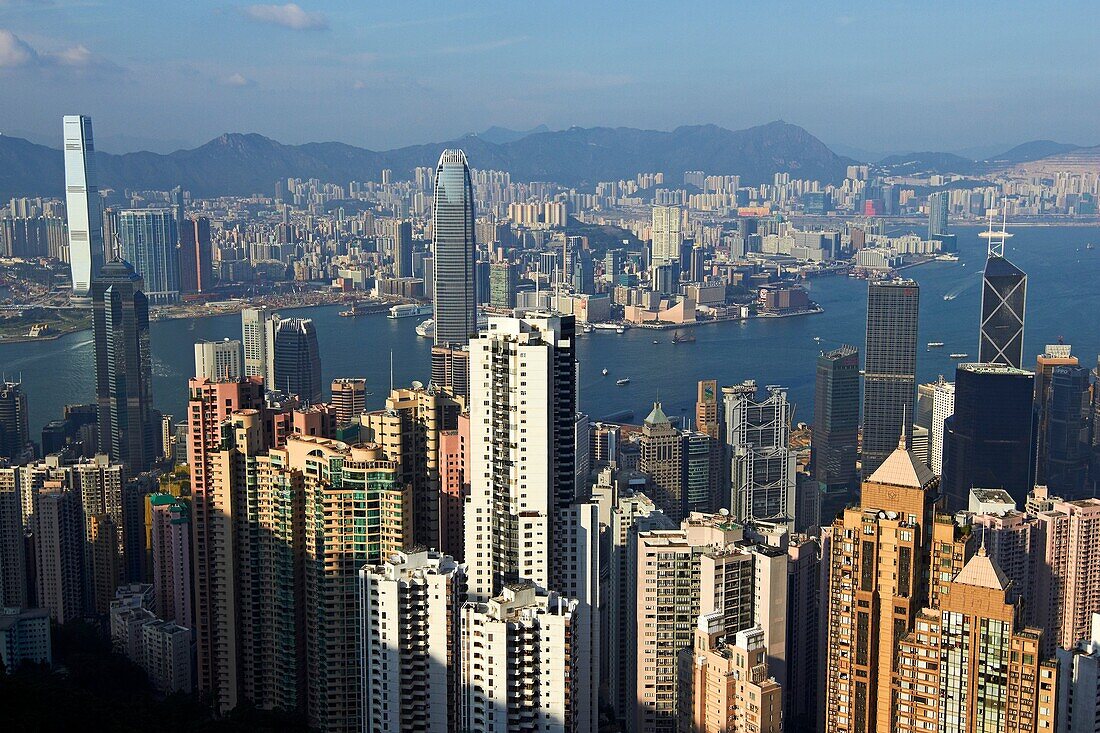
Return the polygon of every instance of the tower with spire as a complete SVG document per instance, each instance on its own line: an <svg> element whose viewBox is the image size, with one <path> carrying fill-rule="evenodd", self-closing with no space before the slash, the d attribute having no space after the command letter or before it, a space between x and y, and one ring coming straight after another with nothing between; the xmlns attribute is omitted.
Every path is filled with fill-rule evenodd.
<svg viewBox="0 0 1100 733"><path fill-rule="evenodd" d="M992 208L987 214L988 229L979 235L988 242L987 261L983 275L982 304L980 330L979 361L983 363L998 363L1020 368L1022 364L1027 282L1027 275L1005 257L1005 243L1012 235L1007 232L1007 212L1002 202L1000 229L995 229L997 210Z"/></svg>

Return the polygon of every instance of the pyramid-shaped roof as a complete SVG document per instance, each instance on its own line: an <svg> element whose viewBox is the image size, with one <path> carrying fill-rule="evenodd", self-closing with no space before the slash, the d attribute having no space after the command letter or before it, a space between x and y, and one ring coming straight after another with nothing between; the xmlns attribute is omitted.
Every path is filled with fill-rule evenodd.
<svg viewBox="0 0 1100 733"><path fill-rule="evenodd" d="M1008 589L1010 580L988 554L983 544L979 550L967 563L955 578L953 582L958 584L1004 591Z"/></svg>
<svg viewBox="0 0 1100 733"><path fill-rule="evenodd" d="M907 449L904 438L897 449L871 474L868 481L884 484L912 488L923 488L930 482L934 480L935 476L931 469Z"/></svg>
<svg viewBox="0 0 1100 733"><path fill-rule="evenodd" d="M670 422L663 410L660 402L655 402L652 411L645 419L645 424L656 425L660 425L669 424Z"/></svg>

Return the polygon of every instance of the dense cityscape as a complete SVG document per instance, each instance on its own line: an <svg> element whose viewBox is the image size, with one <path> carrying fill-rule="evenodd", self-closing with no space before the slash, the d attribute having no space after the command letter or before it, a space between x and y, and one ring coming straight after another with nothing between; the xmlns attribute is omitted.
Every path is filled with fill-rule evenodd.
<svg viewBox="0 0 1100 733"><path fill-rule="evenodd" d="M555 151L553 138L593 130L501 130L377 156L355 179L279 174L253 192L222 180L194 185L193 170L145 152L143 180L180 178L164 188L129 185L139 175L96 147L91 115L65 114L61 150L0 135L0 158L19 145L27 175L0 176L0 320L0 707L9 730L160 730L479 733L1090 732L1100 728L1100 364L1093 332L1074 334L1070 310L1093 322L1095 302L1072 302L1048 281L1042 297L1058 299L1058 335L1028 351L1037 299L1013 236L1053 226L1100 232L1100 149L1037 141L973 160L921 152L865 163L850 157L739 170L726 162L640 165L629 175L598 177L546 165L546 176L520 176L498 150L530 138ZM705 332L823 318L837 303L824 297L838 282L858 284L860 338L822 331L801 370L812 383L812 402L799 405L762 357L754 374L722 369L701 380L678 373L669 354L710 348ZM930 292L921 274L935 267L963 268L980 247L980 307L965 315L969 344L925 339L930 298L950 304L965 285ZM217 339L182 337L188 375L169 396L153 388L158 358L151 334L166 322L232 317L232 331ZM631 392L630 369L606 365L582 388L582 345L604 338L607 350L639 333L663 375L660 393ZM77 396L53 374L24 376L10 349L33 344L60 367L76 333L89 335L94 388ZM389 371L323 372L323 305L357 330L340 351L386 356ZM250 19L299 31L326 30L328 20L293 4L247 6ZM427 347L415 354L372 324L405 323ZM229 133L209 144L221 152L277 142ZM802 128L774 123L729 135L803 137ZM598 409L592 392L628 394L632 410ZM917 362L934 356L954 370L928 382ZM1083 238L1061 276L1099 254ZM22 49L0 32L0 72ZM693 409L671 409L669 393L691 390ZM64 410L36 420L35 404L58 404ZM600 139L641 132L603 129ZM44 188L35 176L57 168Z"/></svg>

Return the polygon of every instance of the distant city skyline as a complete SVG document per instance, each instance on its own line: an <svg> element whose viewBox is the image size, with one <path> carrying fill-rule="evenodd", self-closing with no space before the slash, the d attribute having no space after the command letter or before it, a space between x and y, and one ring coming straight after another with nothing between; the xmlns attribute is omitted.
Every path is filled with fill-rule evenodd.
<svg viewBox="0 0 1100 733"><path fill-rule="evenodd" d="M497 125L515 129L620 126L668 130L680 125L712 123L736 130L780 118L801 125L844 155L856 148L875 154L914 150L973 151L1043 138L1084 145L1099 143L1092 115L1100 100L1100 72L1064 50L1090 47L1097 41L1095 24L1074 22L1091 8L1083 2L1068 3L1055 15L1038 6L994 7L985 3L938 9L854 1L841 8L785 3L740 8L708 3L689 9L646 3L628 13L596 3L527 8L492 1L464 11L440 6L433 17L417 6L391 8L385 17L343 0L227 5L206 0L144 12L133 7L18 0L0 3L0 77L17 105L7 105L0 117L1 132L59 145L61 114L86 113L96 118L103 151L192 147L227 131L254 131L288 143L335 140L376 149L454 138ZM891 53L901 37L917 54ZM661 105L646 104L653 88L663 89ZM146 32L131 34L132 23L141 23ZM444 106L448 115L426 114Z"/></svg>

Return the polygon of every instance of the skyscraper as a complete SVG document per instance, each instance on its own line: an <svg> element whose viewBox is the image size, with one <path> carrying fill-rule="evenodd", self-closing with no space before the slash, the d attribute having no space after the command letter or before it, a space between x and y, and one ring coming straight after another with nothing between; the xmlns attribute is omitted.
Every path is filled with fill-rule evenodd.
<svg viewBox="0 0 1100 733"><path fill-rule="evenodd" d="M931 418L929 443L930 467L936 475L942 476L943 468L944 434L945 422L954 412L955 386L953 382L946 382L942 375L933 387L933 402Z"/></svg>
<svg viewBox="0 0 1100 733"><path fill-rule="evenodd" d="M218 381L222 380L235 381L245 376L243 366L243 349L240 341L227 338L221 341L203 341L195 343L195 368L193 376Z"/></svg>
<svg viewBox="0 0 1100 733"><path fill-rule="evenodd" d="M464 152L456 149L444 150L437 165L433 206L434 298L435 344L460 348L477 334L475 267L476 254L474 198L469 166Z"/></svg>
<svg viewBox="0 0 1100 733"><path fill-rule="evenodd" d="M1053 369L1047 413L1048 417L1045 440L1045 481L1051 493L1069 499L1076 499L1085 497L1091 447L1090 442L1090 373L1084 366L1058 366Z"/></svg>
<svg viewBox="0 0 1100 733"><path fill-rule="evenodd" d="M6 458L18 463L28 450L29 437L27 397L21 383L5 381L0 383L0 459Z"/></svg>
<svg viewBox="0 0 1100 733"><path fill-rule="evenodd" d="M331 387L331 404L335 412L336 427L342 427L357 422L364 410L366 393L366 380L361 378L341 378L332 380Z"/></svg>
<svg viewBox="0 0 1100 733"><path fill-rule="evenodd" d="M681 255L681 246L683 241L682 222L683 212L678 206L654 206L652 211L651 244L651 267L678 263Z"/></svg>
<svg viewBox="0 0 1100 733"><path fill-rule="evenodd" d="M200 215L180 218L179 241L179 272L180 290L184 293L205 293L211 291L214 287L212 267L212 250L209 219Z"/></svg>
<svg viewBox="0 0 1100 733"><path fill-rule="evenodd" d="M156 459L157 425L152 412L152 359L150 350L148 301L143 291L144 282L128 263L116 259L103 267L92 288L94 341L100 451L125 465L131 474L147 470Z"/></svg>
<svg viewBox="0 0 1100 733"><path fill-rule="evenodd" d="M413 277L413 251L412 228L411 222L401 221L394 224L394 245L392 254L394 267L394 275L400 278Z"/></svg>
<svg viewBox="0 0 1100 733"><path fill-rule="evenodd" d="M659 402L655 402L652 410L643 422L640 441L639 470L651 479L647 491L657 506L674 522L680 522L686 515L686 498L684 490L684 466L683 439L679 431L672 426Z"/></svg>
<svg viewBox="0 0 1100 733"><path fill-rule="evenodd" d="M1033 431L1033 376L1030 372L1001 364L960 364L956 370L954 414L945 421L942 491L949 510L955 511L967 508L971 488L1000 488L1008 491L1020 507L1024 504L1034 478L1032 441Z"/></svg>
<svg viewBox="0 0 1100 733"><path fill-rule="evenodd" d="M1036 443L1035 450L1035 484L1046 484L1046 459L1047 453L1046 444L1050 415L1050 395L1054 368L1061 366L1075 366L1079 364L1078 358L1072 355L1072 347L1067 344L1045 344L1044 353L1037 356L1035 370L1035 386L1034 405L1037 417Z"/></svg>
<svg viewBox="0 0 1100 733"><path fill-rule="evenodd" d="M501 308L515 308L518 279L516 266L509 261L493 262L490 267L490 293L489 302L491 306Z"/></svg>
<svg viewBox="0 0 1100 733"><path fill-rule="evenodd" d="M296 395L305 403L316 403L322 400L321 373L321 364L316 331L312 319L291 318L280 320L274 333L273 364L273 383L267 388L284 391L287 395Z"/></svg>
<svg viewBox="0 0 1100 733"><path fill-rule="evenodd" d="M795 509L796 457L790 446L791 408L785 388L768 386L767 397L759 398L756 381L749 380L739 385L722 388L725 411L725 434L731 457L731 510L738 519L745 522L763 520L786 522L793 527Z"/></svg>
<svg viewBox="0 0 1100 733"><path fill-rule="evenodd" d="M92 280L97 277L105 258L101 202L97 186L91 118L83 115L66 115L63 120L66 198L69 238L69 256L73 286L73 299L88 301L91 297Z"/></svg>
<svg viewBox="0 0 1100 733"><path fill-rule="evenodd" d="M177 219L173 209L150 209L126 210L119 213L119 240L123 259L130 263L144 281L144 291L151 302L158 303L174 302L179 299L180 287Z"/></svg>
<svg viewBox="0 0 1100 733"><path fill-rule="evenodd" d="M828 505L823 515L828 522L854 492L857 482L856 462L858 455L858 436L860 397L859 372L859 353L855 347L846 345L818 356L815 386L812 455L814 474Z"/></svg>
<svg viewBox="0 0 1100 733"><path fill-rule="evenodd" d="M276 386L272 382L274 332L278 322L277 316L270 314L266 307L261 306L257 308L244 308L241 313L242 321L242 342L244 354L244 376L250 377L255 376L263 378L266 388L275 390Z"/></svg>
<svg viewBox="0 0 1100 733"><path fill-rule="evenodd" d="M896 447L899 434L910 435L914 409L919 291L919 285L913 280L896 279L891 281L869 281L868 288L863 410L862 473L868 477Z"/></svg>
<svg viewBox="0 0 1100 733"><path fill-rule="evenodd" d="M930 193L928 201L928 239L935 239L940 235L948 234L948 191L942 191Z"/></svg>
<svg viewBox="0 0 1100 733"><path fill-rule="evenodd" d="M983 277L979 353L979 361L983 363L1001 363L1017 368L1022 367L1027 280L1027 275L1004 256L1005 239L1011 236L1004 230L1004 226L998 231L993 231L993 211L989 218L989 230L980 234L988 240L988 257Z"/></svg>

